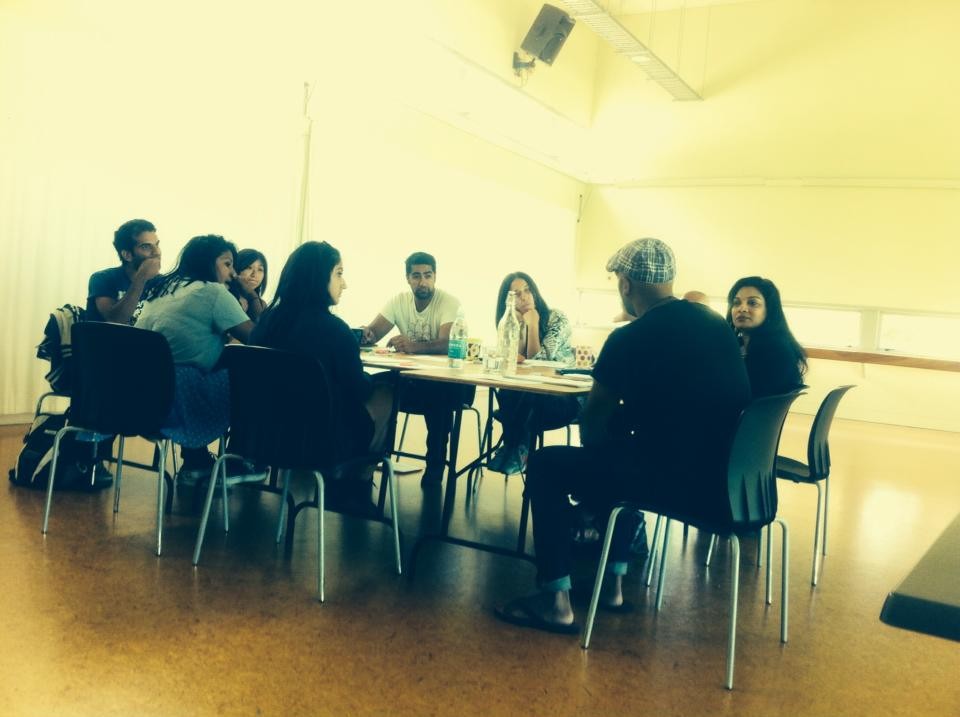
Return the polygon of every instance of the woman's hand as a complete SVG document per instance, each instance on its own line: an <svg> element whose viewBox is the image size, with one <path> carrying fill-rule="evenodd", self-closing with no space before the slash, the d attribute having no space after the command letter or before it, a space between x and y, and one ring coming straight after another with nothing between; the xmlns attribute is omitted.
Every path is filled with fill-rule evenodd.
<svg viewBox="0 0 960 717"><path fill-rule="evenodd" d="M528 329L538 329L539 327L540 316L538 312L535 308L531 308L523 313L520 320L527 325Z"/></svg>

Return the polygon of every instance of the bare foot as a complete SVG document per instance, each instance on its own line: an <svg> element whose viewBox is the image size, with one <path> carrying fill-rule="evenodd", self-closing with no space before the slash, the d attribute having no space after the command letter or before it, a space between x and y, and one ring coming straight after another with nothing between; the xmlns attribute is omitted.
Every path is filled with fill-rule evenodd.
<svg viewBox="0 0 960 717"><path fill-rule="evenodd" d="M573 634L579 630L574 621L574 615L567 590L559 592L540 592L530 596L515 599L497 608L494 612L498 618L512 624L553 632Z"/></svg>
<svg viewBox="0 0 960 717"><path fill-rule="evenodd" d="M610 607L620 607L624 604L624 600L622 588L622 576L618 575L606 575L601 588L600 602L605 606Z"/></svg>

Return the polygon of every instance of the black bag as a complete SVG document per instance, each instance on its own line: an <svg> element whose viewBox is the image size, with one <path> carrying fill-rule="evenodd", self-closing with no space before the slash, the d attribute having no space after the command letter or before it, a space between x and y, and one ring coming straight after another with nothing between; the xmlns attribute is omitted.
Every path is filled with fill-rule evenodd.
<svg viewBox="0 0 960 717"><path fill-rule="evenodd" d="M99 440L81 440L78 436L88 439L94 438L95 434L68 433L61 441L54 487L57 490L99 490L112 485L112 477L100 461L111 456L112 437ZM66 424L66 414L40 414L24 438L24 445L18 457L15 468L10 470L9 479L14 485L46 490L53 456L53 444L56 433Z"/></svg>

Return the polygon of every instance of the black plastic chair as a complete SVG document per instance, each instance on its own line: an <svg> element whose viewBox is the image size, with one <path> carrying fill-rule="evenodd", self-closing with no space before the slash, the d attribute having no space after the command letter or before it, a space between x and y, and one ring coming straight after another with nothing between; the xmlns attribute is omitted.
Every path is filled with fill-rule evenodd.
<svg viewBox="0 0 960 717"><path fill-rule="evenodd" d="M397 573L402 571L398 523L398 503L392 463L385 454L368 454L351 459L348 463L337 462L336 417L324 368L317 360L308 356L262 347L231 345L224 349L222 360L229 372L231 386L229 451L220 456L212 469L193 557L193 566L198 565L216 484L226 478L225 461L230 458L246 459L283 473L283 489L277 536L278 544L282 533L291 470L311 471L316 479L317 501L300 505L318 508L317 556L318 564L317 590L319 601L324 602L324 509L324 479L347 467L382 463L390 500ZM251 403L242 390L246 386L257 386L259 400ZM287 532L292 531L298 510L291 514Z"/></svg>
<svg viewBox="0 0 960 717"><path fill-rule="evenodd" d="M788 394L771 396L755 400L741 413L729 452L726 474L716 478L726 484L728 518L707 518L688 512L684 506L649 506L634 502L620 503L613 508L608 522L581 647L588 649L616 520L623 510L651 510L666 518L660 562L656 602L657 611L662 607L666 559L671 521L678 520L710 533L729 538L733 549L726 678L725 687L732 690L734 672L740 559L739 536L756 533L759 529L774 522L779 523L783 532L781 578L781 618L780 641L786 644L788 635L788 607L789 541L786 521L777 517L776 454L783 425L790 406L798 395L799 391ZM768 559L767 603L770 603L769 566Z"/></svg>
<svg viewBox="0 0 960 717"><path fill-rule="evenodd" d="M817 507L814 539L811 584L817 586L820 566L821 507L822 505L822 555L827 555L827 523L829 496L830 459L829 432L840 400L855 385L845 385L834 389L828 393L822 402L813 421L808 441L807 456L807 463L783 456L778 456L776 465L778 478L800 483L811 484L817 488Z"/></svg>
<svg viewBox="0 0 960 717"><path fill-rule="evenodd" d="M139 436L156 443L159 449L157 499L156 555L161 555L166 453L172 442L161 434L161 428L171 409L174 392L174 366L168 343L162 334L124 325L98 322L82 322L73 327L73 356L74 376L69 421L56 435L42 524L42 533L47 534L60 442L63 436L70 432L87 432L99 434L97 440L118 434L119 442L114 490L114 512L118 512L122 475L124 442L126 437Z"/></svg>

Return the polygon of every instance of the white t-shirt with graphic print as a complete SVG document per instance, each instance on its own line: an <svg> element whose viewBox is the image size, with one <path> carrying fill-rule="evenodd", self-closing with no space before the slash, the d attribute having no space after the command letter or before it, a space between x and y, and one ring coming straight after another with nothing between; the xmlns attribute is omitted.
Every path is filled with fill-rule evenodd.
<svg viewBox="0 0 960 717"><path fill-rule="evenodd" d="M382 316L397 327L401 333L416 342L435 341L439 336L440 326L454 322L461 303L456 298L440 289L435 289L431 302L421 313L416 310L415 297L412 291L408 290L393 297L380 312Z"/></svg>

